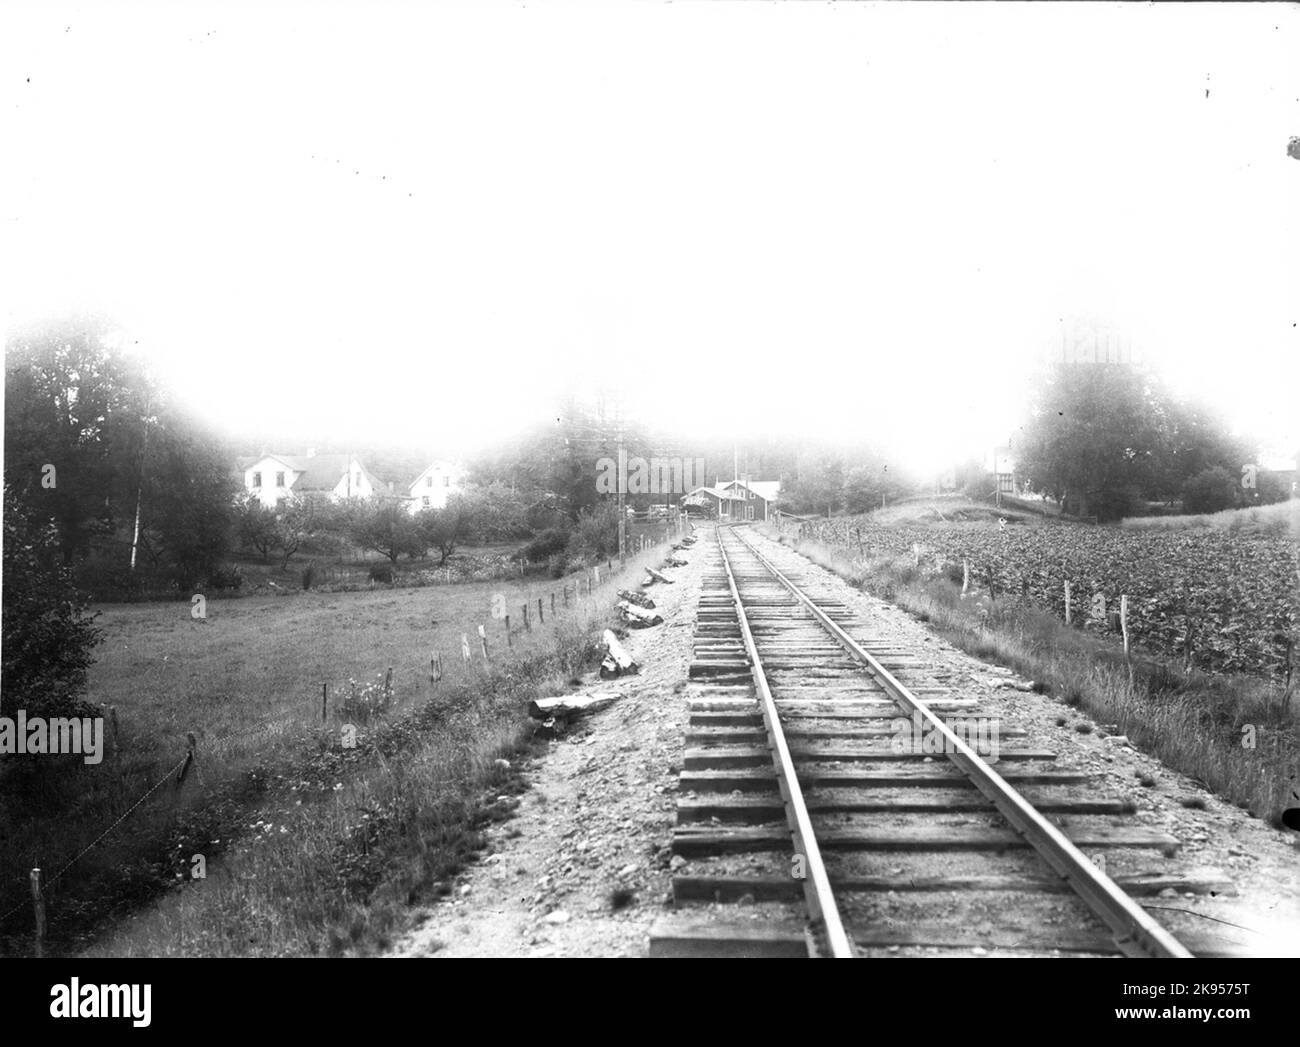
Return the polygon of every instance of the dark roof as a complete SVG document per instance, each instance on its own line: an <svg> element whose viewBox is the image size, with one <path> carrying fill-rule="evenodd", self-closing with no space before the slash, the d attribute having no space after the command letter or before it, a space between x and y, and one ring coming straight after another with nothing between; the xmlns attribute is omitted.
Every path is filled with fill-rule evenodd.
<svg viewBox="0 0 1300 1047"><path fill-rule="evenodd" d="M300 475L291 485L294 492L332 491L344 477L354 456L343 454L319 454L312 456L270 454L239 460L241 469L245 470L260 461L269 457L284 464ZM386 492L389 487L358 462L362 472L376 492Z"/></svg>
<svg viewBox="0 0 1300 1047"><path fill-rule="evenodd" d="M776 501L779 495L781 485L780 481L755 481L733 480L722 484L721 488L725 490L738 486L742 488L747 488L760 498L769 502Z"/></svg>

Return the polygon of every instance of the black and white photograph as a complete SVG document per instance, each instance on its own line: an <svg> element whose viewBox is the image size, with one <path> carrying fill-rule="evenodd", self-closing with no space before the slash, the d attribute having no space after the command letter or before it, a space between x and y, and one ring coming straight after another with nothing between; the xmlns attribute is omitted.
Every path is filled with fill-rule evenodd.
<svg viewBox="0 0 1300 1047"><path fill-rule="evenodd" d="M0 956L44 977L32 1007L82 1036L100 1019L159 1030L174 960L264 960L214 968L252 987L310 957L363 962L309 967L322 986L438 983L377 959L847 958L923 960L873 977L937 980L957 958L1021 961L959 968L974 987L1106 972L1080 1023L1249 1025L1272 1002L1248 973L1300 957L1300 399L1300 7L1283 3L575 2L10 2L0 7L0 322L4 326L2 664L0 668ZM581 1000L582 977L514 979L521 1008ZM1199 967L1085 965L1103 958L1199 958Z"/></svg>

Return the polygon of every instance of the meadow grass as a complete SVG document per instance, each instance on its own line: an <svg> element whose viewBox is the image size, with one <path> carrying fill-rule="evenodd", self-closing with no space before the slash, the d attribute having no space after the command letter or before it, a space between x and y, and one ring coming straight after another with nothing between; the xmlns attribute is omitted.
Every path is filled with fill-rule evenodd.
<svg viewBox="0 0 1300 1047"><path fill-rule="evenodd" d="M977 501L965 495L951 494L940 496L916 497L865 513L862 518L870 524L884 526L900 526L934 524L985 524L994 523L1003 518L1023 525L1036 526L1043 524L1045 517L1053 514L1048 502L1040 511L1035 504L1022 510L1009 505L1000 508L991 503Z"/></svg>
<svg viewBox="0 0 1300 1047"><path fill-rule="evenodd" d="M1125 528L1143 530L1171 530L1212 529L1234 534L1290 535L1300 537L1300 499L1292 499L1263 506L1232 509L1210 514L1134 517L1123 518L1120 525Z"/></svg>
<svg viewBox="0 0 1300 1047"><path fill-rule="evenodd" d="M1294 786L1295 754L1300 748L1295 694L1286 692L1280 682L1253 676L1206 674L1153 658L1137 656L1128 662L1117 644L1064 623L1047 612L1011 598L961 597L960 586L945 577L924 577L910 556L861 558L822 543L771 535L857 586L910 612L958 647L979 658L1009 667L1069 704L1081 708L1127 737L1138 747L1276 827Z"/></svg>
<svg viewBox="0 0 1300 1047"><path fill-rule="evenodd" d="M87 698L116 709L121 741L97 767L51 760L6 762L0 781L0 952L28 952L32 909L25 899L28 871L40 866L47 881L130 809L122 823L72 865L47 895L51 950L74 952L102 933L114 919L186 881L193 853L211 861L266 833L262 807L284 807L285 789L299 788L288 813L309 821L276 820L277 868L320 871L320 848L349 853L355 804L376 802L402 834L417 830L430 817L432 837L448 841L419 862L405 853L394 859L422 884L463 852L469 826L484 815L476 793L500 784L494 759L521 744L531 731L524 712L527 698L563 690L611 617L618 588L638 585L641 565L662 559L664 545L628 559L625 570L612 574L602 565L595 594L585 593L591 570L559 580L540 578L421 588L211 600L204 621L191 618L189 605L171 602L104 606L99 621L106 635L90 674ZM264 921L273 896L295 911L304 893L335 899L286 924L285 938L242 943L254 952L329 950L334 918L357 903L356 886L291 890L278 880L269 895L247 895ZM188 732L196 736L196 760L179 787L170 779L137 809L130 807L185 756ZM389 873L363 834L364 882L380 884ZM506 645L505 622L491 617L493 597L500 592L511 615L511 643ZM357 749L341 748L345 721L361 729ZM234 939L217 948L215 918L203 940L216 951L237 950ZM485 625L491 662L484 665L477 625ZM434 683L429 660L440 652L444 675ZM321 720L322 684L329 684L329 717ZM330 804L303 801L328 786ZM461 635L470 640L471 662L461 660ZM530 603L531 629L521 627L523 602ZM142 950L163 949L162 937L148 939ZM372 717L365 716L368 697L380 707ZM418 811L402 806L414 789ZM211 885L229 881L228 873L217 872ZM537 619L537 599L543 600L544 624ZM391 695L382 682L393 667Z"/></svg>

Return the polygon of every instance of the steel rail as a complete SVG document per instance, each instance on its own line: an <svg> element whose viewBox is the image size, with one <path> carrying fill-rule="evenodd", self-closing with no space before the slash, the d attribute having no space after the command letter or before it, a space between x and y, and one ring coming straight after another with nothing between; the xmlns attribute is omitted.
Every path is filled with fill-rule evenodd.
<svg viewBox="0 0 1300 1047"><path fill-rule="evenodd" d="M1125 956L1189 958L1193 955L1078 849L1058 828L1047 820L923 702L842 629L823 610L746 539L737 532L736 537L780 583L805 605L818 621L849 653L859 660L895 700L944 738L946 754L1014 828L1113 932L1115 944Z"/></svg>
<svg viewBox="0 0 1300 1047"><path fill-rule="evenodd" d="M824 950L831 958L853 958L856 954L843 924L794 766L778 713L743 605L719 528L718 542L755 687L759 696L778 784L797 857L801 855L806 865L803 889L810 920ZM819 955L823 950L810 941L810 954Z"/></svg>

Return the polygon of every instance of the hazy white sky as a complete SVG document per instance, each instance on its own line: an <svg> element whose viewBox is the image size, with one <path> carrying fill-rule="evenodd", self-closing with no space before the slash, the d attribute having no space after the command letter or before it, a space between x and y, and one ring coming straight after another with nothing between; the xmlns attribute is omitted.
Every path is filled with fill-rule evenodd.
<svg viewBox="0 0 1300 1047"><path fill-rule="evenodd" d="M930 465L965 447L1003 439L1023 363L1058 341L1061 320L1083 315L1120 329L1178 383L1293 448L1300 444L1293 408L1300 383L1300 163L1285 154L1288 136L1300 134L1300 11L1285 5L488 4L336 3L29 5L8 0L0 10L1 306L11 324L65 307L102 306L129 327L177 391L230 430L278 421L358 439L481 442L549 413L548 395L570 381L622 390L630 407L717 434L740 422L789 432L888 439L911 464Z"/></svg>

